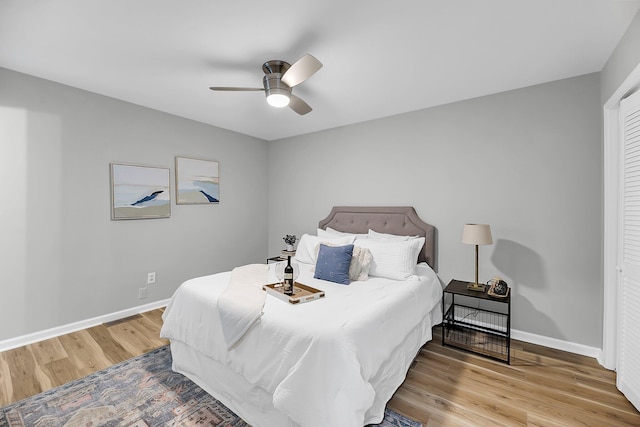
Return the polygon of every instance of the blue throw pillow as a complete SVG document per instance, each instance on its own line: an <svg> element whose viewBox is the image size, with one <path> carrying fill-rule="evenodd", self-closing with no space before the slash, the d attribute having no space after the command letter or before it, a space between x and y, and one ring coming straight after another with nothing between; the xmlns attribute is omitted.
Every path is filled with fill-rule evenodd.
<svg viewBox="0 0 640 427"><path fill-rule="evenodd" d="M349 271L354 246L353 244L335 247L320 244L315 271L314 278L325 280L341 284L350 284Z"/></svg>

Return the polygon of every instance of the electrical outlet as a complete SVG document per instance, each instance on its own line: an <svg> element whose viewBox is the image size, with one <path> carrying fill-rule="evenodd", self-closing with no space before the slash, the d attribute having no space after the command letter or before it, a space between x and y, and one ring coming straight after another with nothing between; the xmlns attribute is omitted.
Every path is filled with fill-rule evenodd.
<svg viewBox="0 0 640 427"><path fill-rule="evenodd" d="M139 288L139 293L138 295L139 299L145 299L147 296L147 288Z"/></svg>
<svg viewBox="0 0 640 427"><path fill-rule="evenodd" d="M147 284L154 284L156 280L156 273L154 272L149 272L148 275L147 280Z"/></svg>

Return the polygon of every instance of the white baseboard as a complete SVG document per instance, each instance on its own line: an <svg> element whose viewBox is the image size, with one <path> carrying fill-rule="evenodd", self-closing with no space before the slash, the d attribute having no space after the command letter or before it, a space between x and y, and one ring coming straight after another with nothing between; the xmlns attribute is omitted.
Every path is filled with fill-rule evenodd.
<svg viewBox="0 0 640 427"><path fill-rule="evenodd" d="M30 344L95 326L104 323L120 319L137 314L163 307L169 303L169 299L158 301L108 314L89 319L33 333L18 337L0 341L0 352L24 346Z"/></svg>
<svg viewBox="0 0 640 427"><path fill-rule="evenodd" d="M527 332L511 329L511 338L522 341L546 347L594 358L603 366L602 359L603 352L602 349L539 335ZM486 319L488 312L479 311L474 309L470 309L464 316L457 316L457 320L462 320L464 317L464 321L471 324L476 324L480 326L506 331L506 325L496 325Z"/></svg>
<svg viewBox="0 0 640 427"><path fill-rule="evenodd" d="M602 349L597 348L571 342L534 334L527 332L511 329L511 338L555 349L570 352L576 354L594 358L601 364L602 354Z"/></svg>

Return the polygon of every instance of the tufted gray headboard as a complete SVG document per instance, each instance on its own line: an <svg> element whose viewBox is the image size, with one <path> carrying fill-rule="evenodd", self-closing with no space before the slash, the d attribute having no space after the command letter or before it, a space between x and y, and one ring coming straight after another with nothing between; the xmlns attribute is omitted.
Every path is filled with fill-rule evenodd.
<svg viewBox="0 0 640 427"><path fill-rule="evenodd" d="M417 235L425 237L425 244L418 258L418 262L427 262L435 271L436 236L435 227L421 220L413 207L406 206L402 207L374 207L352 206L335 206L327 217L319 222L318 227L322 229L329 227L339 231L352 233L365 234L371 229L378 232L400 235Z"/></svg>

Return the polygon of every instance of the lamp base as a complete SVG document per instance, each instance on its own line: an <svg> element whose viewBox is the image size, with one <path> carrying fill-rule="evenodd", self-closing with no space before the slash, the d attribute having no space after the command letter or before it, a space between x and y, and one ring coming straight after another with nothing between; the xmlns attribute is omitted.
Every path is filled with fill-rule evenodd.
<svg viewBox="0 0 640 427"><path fill-rule="evenodd" d="M469 282L467 288L467 290L482 292L485 292L486 288L486 286L485 284L481 284Z"/></svg>

